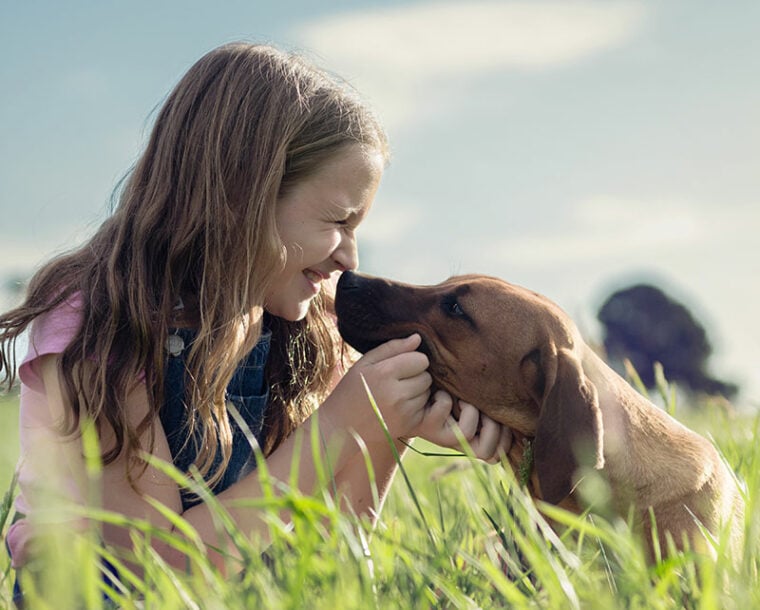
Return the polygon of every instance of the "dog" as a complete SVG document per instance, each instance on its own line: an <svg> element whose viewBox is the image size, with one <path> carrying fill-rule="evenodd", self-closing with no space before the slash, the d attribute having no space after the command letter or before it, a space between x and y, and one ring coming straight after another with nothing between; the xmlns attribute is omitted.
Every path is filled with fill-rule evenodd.
<svg viewBox="0 0 760 610"><path fill-rule="evenodd" d="M560 307L542 295L487 275L454 276L437 285L417 286L347 271L341 275L336 288L335 307L339 332L348 345L363 353L386 341L418 333L423 339L419 349L428 356L434 385L475 406L513 431L514 441L507 457L510 465L533 497L578 513L590 505L578 486L585 474L595 471L606 479L611 494L610 509L626 519L632 506L636 526L645 539L650 561L669 550L669 538L678 550L688 548L716 557L716 551L701 529L717 538L723 528L730 528L730 554L738 559L742 542L744 502L735 477L729 470L712 444L705 438L682 425L635 390L586 345L573 321Z"/></svg>

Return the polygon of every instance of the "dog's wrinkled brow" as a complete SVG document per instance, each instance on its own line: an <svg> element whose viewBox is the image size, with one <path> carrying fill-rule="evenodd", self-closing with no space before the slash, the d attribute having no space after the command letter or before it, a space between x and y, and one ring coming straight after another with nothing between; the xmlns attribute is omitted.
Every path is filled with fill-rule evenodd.
<svg viewBox="0 0 760 610"><path fill-rule="evenodd" d="M471 286L468 284L463 284L458 286L454 289L453 294L458 297L465 295L471 292Z"/></svg>

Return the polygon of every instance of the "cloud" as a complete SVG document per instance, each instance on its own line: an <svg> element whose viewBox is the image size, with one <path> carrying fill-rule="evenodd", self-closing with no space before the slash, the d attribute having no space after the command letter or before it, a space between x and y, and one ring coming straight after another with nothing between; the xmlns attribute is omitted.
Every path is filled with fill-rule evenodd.
<svg viewBox="0 0 760 610"><path fill-rule="evenodd" d="M425 88L450 78L460 80L496 71L509 70L544 70L574 63L629 40L638 32L646 15L642 3L629 1L509 2L481 1L471 2L430 2L334 14L311 21L296 28L294 37L321 59L323 63L350 80L374 100L386 120L403 121L415 112L414 97Z"/></svg>
<svg viewBox="0 0 760 610"><path fill-rule="evenodd" d="M508 242L493 244L489 255L502 260L519 261L524 265L539 268L561 261L565 264L591 262L640 260L643 252L649 260L658 252L698 247L709 239L712 223L709 216L695 206L684 202L663 200L634 200L611 196L595 196L579 202L568 224L553 234L546 233L546 227L541 227L541 233L512 238Z"/></svg>

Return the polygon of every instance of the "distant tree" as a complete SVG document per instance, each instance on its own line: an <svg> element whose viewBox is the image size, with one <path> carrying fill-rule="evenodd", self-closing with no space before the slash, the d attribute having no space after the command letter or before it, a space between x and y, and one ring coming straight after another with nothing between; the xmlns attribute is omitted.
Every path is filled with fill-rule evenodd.
<svg viewBox="0 0 760 610"><path fill-rule="evenodd" d="M707 361L713 350L704 328L684 305L670 298L661 289L645 284L640 284L614 292L601 307L597 316L605 330L604 345L608 356L613 364L629 359L647 387L654 387L654 362L661 362L667 380L675 381L693 391L732 398L739 390L736 384L715 379L706 372Z"/></svg>

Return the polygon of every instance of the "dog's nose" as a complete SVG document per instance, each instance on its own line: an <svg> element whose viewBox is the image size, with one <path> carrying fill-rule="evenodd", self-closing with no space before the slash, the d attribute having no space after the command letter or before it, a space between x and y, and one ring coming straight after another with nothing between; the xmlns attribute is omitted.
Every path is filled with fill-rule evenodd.
<svg viewBox="0 0 760 610"><path fill-rule="evenodd" d="M360 284L359 277L354 272L347 270L342 273L338 281L337 286L337 291L351 291L360 289Z"/></svg>

